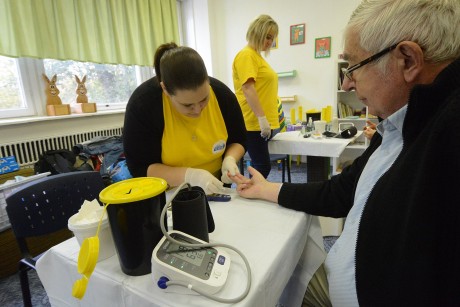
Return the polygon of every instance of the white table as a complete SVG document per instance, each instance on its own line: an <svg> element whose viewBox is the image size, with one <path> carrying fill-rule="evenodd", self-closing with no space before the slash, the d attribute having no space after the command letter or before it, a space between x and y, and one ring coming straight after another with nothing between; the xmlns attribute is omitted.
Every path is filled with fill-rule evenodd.
<svg viewBox="0 0 460 307"><path fill-rule="evenodd" d="M360 130L354 137L348 139L336 138L324 138L316 139L312 137L304 138L300 132L301 131L290 131L288 132L282 132L275 135L268 143L270 154L277 154L302 155L310 156L329 157L338 158L340 155L348 145L356 140L362 133Z"/></svg>
<svg viewBox="0 0 460 307"><path fill-rule="evenodd" d="M316 139L312 137L304 138L300 131L290 131L276 134L268 143L270 153L275 154L303 155L307 156L307 173L308 181L319 181L326 180L328 177L330 163L328 158L332 158L332 167L334 171L337 166L337 160L344 150L348 146L361 136L363 132L359 131L354 137L348 139L336 138L324 138ZM342 232L344 220L322 217L320 219L323 236L339 236Z"/></svg>
<svg viewBox="0 0 460 307"><path fill-rule="evenodd" d="M324 260L326 255L324 251L321 231L317 217L287 209L265 201L244 199L232 194L232 200L227 203L209 202L217 228L210 235L210 241L227 243L241 250L249 260L252 272L252 284L250 292L245 299L234 306L262 307L275 305L279 301L288 306L299 306L310 278ZM52 306L135 306L228 306L197 295L189 294L166 293L157 287L150 274L135 277L126 275L121 271L117 256L98 262L95 270L90 279L86 293L81 301L71 296L72 286L75 280L80 278L76 266L79 250L79 245L74 237L48 250L37 263L37 271L48 295ZM223 289L217 293L220 297L231 298L236 297L242 293L246 284L246 273L244 264L237 254L228 249L232 262L227 282Z"/></svg>

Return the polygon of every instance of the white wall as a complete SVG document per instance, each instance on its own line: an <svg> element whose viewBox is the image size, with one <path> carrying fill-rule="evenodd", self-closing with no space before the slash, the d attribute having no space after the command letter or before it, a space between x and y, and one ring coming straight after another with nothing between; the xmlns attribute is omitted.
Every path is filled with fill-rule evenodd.
<svg viewBox="0 0 460 307"><path fill-rule="evenodd" d="M210 25L208 15L209 9L207 0L180 0L179 2L181 7L182 23L183 45L185 45L194 48L203 58L209 75L213 76L213 69L211 49Z"/></svg>
<svg viewBox="0 0 460 307"><path fill-rule="evenodd" d="M272 50L267 60L276 72L296 70L298 75L293 78L279 78L279 96L286 96L297 95L298 99L297 103L284 103L284 109L287 116L290 108L302 105L304 110L315 108L320 109L328 105L332 105L335 111L336 93L336 65L338 54L342 52L342 36L344 28L354 8L359 4L361 0L282 0L187 0L197 2L208 1L209 12L202 12L202 16L195 16L204 19L209 19L209 32L197 28L197 37L204 33L210 33L213 75L233 89L231 66L235 55L247 43L245 38L248 25L254 18L261 14L268 14L276 20L279 26L278 49ZM332 38L332 53L330 58L314 59L314 42L316 38L328 36ZM290 45L290 25L305 23L306 27L305 44Z"/></svg>

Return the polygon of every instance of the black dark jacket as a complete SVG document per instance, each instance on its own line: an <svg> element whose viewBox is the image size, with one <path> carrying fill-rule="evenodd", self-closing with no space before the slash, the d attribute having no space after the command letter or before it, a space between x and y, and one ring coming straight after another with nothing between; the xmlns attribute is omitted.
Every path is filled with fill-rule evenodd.
<svg viewBox="0 0 460 307"><path fill-rule="evenodd" d="M356 283L358 299L361 306L460 306L460 60L456 60L441 72L432 84L416 86L411 92L406 116L403 126L403 148L393 165L378 181L371 192L364 208L359 227L356 251ZM346 217L352 206L356 185L362 171L370 156L381 143L381 136L376 133L366 151L340 174L325 182L305 184L283 184L278 201L282 206L315 215L334 217Z"/></svg>

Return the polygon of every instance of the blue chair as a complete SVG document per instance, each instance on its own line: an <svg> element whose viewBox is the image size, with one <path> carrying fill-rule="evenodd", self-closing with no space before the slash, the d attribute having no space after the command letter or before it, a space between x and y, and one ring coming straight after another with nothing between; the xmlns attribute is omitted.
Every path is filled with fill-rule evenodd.
<svg viewBox="0 0 460 307"><path fill-rule="evenodd" d="M85 200L99 199L99 193L106 187L99 172L91 171L77 171L45 177L29 183L19 190L6 197L6 209L11 226L23 258L19 262L19 274L24 305L27 307L32 306L28 277L28 271L35 268L36 262L41 255L32 256L26 239L39 236L48 235L67 228L68 219L80 209Z"/></svg>

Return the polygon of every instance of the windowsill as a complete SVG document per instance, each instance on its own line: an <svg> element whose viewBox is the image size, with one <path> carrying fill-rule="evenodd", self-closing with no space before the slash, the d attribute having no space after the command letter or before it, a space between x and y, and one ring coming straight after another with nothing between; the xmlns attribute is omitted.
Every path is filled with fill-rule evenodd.
<svg viewBox="0 0 460 307"><path fill-rule="evenodd" d="M93 116L102 116L114 114L120 114L125 112L125 109L117 109L115 110L109 110L99 111L92 113L73 113L69 115L51 116L33 116L13 118L4 119L0 119L0 126L9 126L13 125L20 124L35 122L47 121L56 120L64 120L70 118L90 117Z"/></svg>

